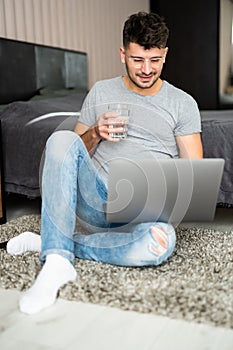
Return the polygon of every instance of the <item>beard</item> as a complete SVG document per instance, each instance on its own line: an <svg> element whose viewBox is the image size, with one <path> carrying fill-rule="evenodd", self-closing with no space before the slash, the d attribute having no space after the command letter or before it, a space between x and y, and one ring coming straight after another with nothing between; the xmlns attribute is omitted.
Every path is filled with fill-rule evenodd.
<svg viewBox="0 0 233 350"><path fill-rule="evenodd" d="M135 77L132 75L128 66L126 62L125 65L128 77L132 83L136 86L141 89L149 89L155 85L160 77L161 72L151 72L151 73L147 75L142 73L135 73ZM149 85L145 85L145 83L141 83L136 80L137 75L139 77L145 78L151 76L154 78Z"/></svg>

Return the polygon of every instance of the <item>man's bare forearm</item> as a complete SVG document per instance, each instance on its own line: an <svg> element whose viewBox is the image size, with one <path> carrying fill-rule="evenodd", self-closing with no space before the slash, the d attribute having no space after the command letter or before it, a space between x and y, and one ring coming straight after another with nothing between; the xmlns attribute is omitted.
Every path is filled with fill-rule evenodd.
<svg viewBox="0 0 233 350"><path fill-rule="evenodd" d="M90 152L98 145L98 144L101 140L101 138L96 131L96 126L93 126L89 128L84 134L80 135L80 136L86 147L89 153Z"/></svg>

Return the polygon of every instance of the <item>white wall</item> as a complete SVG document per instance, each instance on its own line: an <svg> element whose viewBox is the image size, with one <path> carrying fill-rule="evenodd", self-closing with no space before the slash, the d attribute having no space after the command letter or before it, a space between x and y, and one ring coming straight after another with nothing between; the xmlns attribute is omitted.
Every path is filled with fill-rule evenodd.
<svg viewBox="0 0 233 350"><path fill-rule="evenodd" d="M122 42L122 29L124 21L130 14L140 11L149 11L149 0L0 0L0 37L8 38L35 43L87 52L88 56L89 78L89 88L98 80L107 78L122 74L124 71L119 56L119 48Z"/></svg>

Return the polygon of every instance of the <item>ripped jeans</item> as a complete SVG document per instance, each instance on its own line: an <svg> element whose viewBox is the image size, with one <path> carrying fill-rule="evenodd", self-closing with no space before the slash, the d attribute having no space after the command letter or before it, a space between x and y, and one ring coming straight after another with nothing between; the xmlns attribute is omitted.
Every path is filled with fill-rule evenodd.
<svg viewBox="0 0 233 350"><path fill-rule="evenodd" d="M41 235L42 241L41 262L45 261L47 255L53 253L60 254L74 264L75 257L123 266L139 266L158 265L167 260L174 250L176 241L175 229L169 224L157 222L149 222L137 224L111 224L106 221L104 209L107 198L107 188L99 176L95 167L80 137L72 131L57 131L47 140L45 159L42 178L42 200L41 223ZM87 230L88 234L75 233L76 219Z"/></svg>

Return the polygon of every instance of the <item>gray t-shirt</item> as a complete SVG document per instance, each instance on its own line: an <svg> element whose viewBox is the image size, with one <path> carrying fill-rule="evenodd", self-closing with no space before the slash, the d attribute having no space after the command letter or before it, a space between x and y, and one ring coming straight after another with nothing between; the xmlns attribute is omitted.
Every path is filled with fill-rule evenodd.
<svg viewBox="0 0 233 350"><path fill-rule="evenodd" d="M200 114L196 102L191 96L167 82L163 81L162 86L159 92L153 96L144 96L127 89L121 76L111 79L97 82L90 91L85 100L81 112L79 122L91 127L97 120L100 115L108 111L108 104L115 103L127 104L130 111L128 133L127 138L116 143L102 140L98 146L93 156L93 161L102 176L105 183L107 183L108 163L111 159L122 157L131 159L166 158L175 158L179 157L175 136L187 135L201 132L201 127Z"/></svg>

